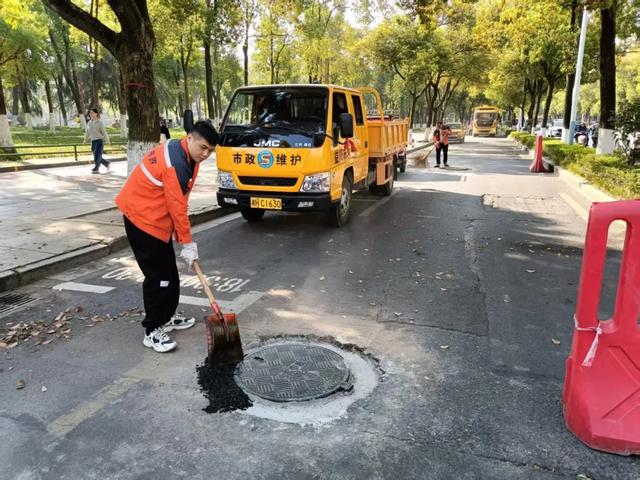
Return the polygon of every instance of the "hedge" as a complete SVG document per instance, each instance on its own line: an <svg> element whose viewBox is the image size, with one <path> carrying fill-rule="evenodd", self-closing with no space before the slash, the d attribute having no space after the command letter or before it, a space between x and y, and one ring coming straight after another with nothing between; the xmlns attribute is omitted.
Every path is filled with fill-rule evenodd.
<svg viewBox="0 0 640 480"><path fill-rule="evenodd" d="M564 144L558 139L544 138L543 153L556 164L584 178L592 184L605 191L614 197L626 199L640 198L640 166L629 166L621 155L596 155L595 149L576 144L570 145ZM522 132L513 132L509 136L530 149L535 148L536 136Z"/></svg>

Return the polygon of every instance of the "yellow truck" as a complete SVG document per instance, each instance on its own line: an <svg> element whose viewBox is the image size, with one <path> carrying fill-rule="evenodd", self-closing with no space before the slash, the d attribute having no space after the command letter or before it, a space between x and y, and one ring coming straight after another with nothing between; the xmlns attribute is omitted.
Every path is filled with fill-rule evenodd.
<svg viewBox="0 0 640 480"><path fill-rule="evenodd" d="M267 210L309 212L326 211L333 225L342 226L347 222L351 208L352 192L367 187L371 193L381 196L391 195L396 169L405 172L409 121L385 114L379 93L373 88L349 88L332 85L275 85L242 87L235 91L222 122L220 143L216 149L218 176L218 204L223 207L237 208L248 222L260 221ZM367 112L367 104L377 105Z"/></svg>
<svg viewBox="0 0 640 480"><path fill-rule="evenodd" d="M497 134L497 130L500 119L501 110L496 107L490 106L480 106L475 109L473 115L472 136L483 135L495 136Z"/></svg>

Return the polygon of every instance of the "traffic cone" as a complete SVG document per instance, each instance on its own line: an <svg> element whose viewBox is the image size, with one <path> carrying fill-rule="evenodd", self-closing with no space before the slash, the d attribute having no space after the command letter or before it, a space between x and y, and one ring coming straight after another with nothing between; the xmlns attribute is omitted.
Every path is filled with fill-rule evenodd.
<svg viewBox="0 0 640 480"><path fill-rule="evenodd" d="M542 159L543 145L543 139L542 135L538 135L536 139L536 143L534 159L531 164L529 168L530 172L535 173L547 173L548 171L546 168Z"/></svg>

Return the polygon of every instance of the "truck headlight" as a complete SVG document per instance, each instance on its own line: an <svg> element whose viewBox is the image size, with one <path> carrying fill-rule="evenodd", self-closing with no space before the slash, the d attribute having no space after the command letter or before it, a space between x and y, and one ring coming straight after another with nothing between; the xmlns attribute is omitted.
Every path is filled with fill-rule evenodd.
<svg viewBox="0 0 640 480"><path fill-rule="evenodd" d="M330 192L330 172L324 172L322 173L306 176L303 181L300 191L305 192Z"/></svg>
<svg viewBox="0 0 640 480"><path fill-rule="evenodd" d="M233 177L231 173L222 171L218 171L218 175L217 182L219 188L226 189L238 189L234 181Z"/></svg>

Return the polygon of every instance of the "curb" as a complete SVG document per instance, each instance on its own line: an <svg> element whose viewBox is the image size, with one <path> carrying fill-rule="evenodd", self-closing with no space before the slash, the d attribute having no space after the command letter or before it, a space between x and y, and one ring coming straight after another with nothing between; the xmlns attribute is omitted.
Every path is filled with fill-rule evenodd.
<svg viewBox="0 0 640 480"><path fill-rule="evenodd" d="M556 165L552 160L547 157L543 156L543 162L547 165L551 166L553 172L557 172L557 176L587 200L591 202L609 202L619 200L594 186L587 180L563 167ZM530 158L533 158L535 151L531 150L514 139L510 138L516 147L520 147L524 151L528 152Z"/></svg>
<svg viewBox="0 0 640 480"><path fill-rule="evenodd" d="M93 160L83 160L81 161L71 161L54 163L46 164L23 164L12 166L0 167L0 173L14 172L26 170L31 170L71 166L92 165L94 164ZM116 162L125 161L128 159L125 157L121 157L108 160L111 162Z"/></svg>
<svg viewBox="0 0 640 480"><path fill-rule="evenodd" d="M58 255L14 269L0 272L0 292L11 290L44 278L50 275L105 257L125 248L129 245L125 234L108 242L101 242ZM217 206L189 216L192 226L233 213L233 210Z"/></svg>

